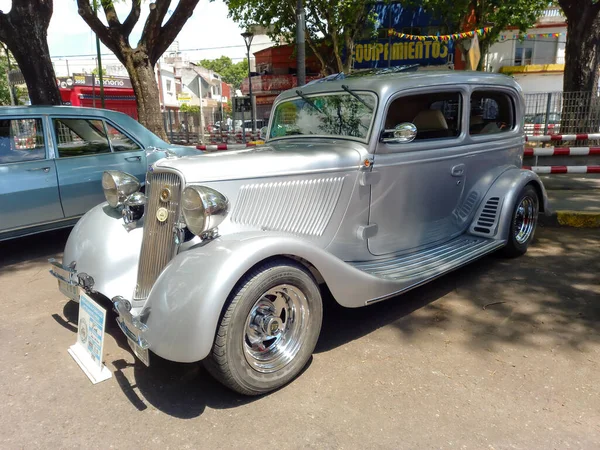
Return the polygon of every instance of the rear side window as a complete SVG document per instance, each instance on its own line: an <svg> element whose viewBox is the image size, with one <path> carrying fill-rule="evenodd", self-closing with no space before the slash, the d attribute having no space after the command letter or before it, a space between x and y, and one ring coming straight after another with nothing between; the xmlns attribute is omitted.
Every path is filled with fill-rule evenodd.
<svg viewBox="0 0 600 450"><path fill-rule="evenodd" d="M460 92L439 92L398 98L392 102L388 111L385 124L385 129L392 129L399 124L407 122L413 123L417 129L417 135L415 140L422 140L452 138L458 137L461 132L461 122L462 98Z"/></svg>
<svg viewBox="0 0 600 450"><path fill-rule="evenodd" d="M112 126L108 123L106 123L108 135L111 144L114 151L136 151L141 149L141 147L131 139L127 136Z"/></svg>
<svg viewBox="0 0 600 450"><path fill-rule="evenodd" d="M112 152L106 135L104 125L102 120L60 118L62 119L53 119L53 124L57 139L57 146L59 157L85 156Z"/></svg>
<svg viewBox="0 0 600 450"><path fill-rule="evenodd" d="M482 135L503 133L512 130L515 125L515 115L513 102L510 96L502 92L484 91L474 91L471 97L470 106L470 116L469 131L471 135Z"/></svg>
<svg viewBox="0 0 600 450"><path fill-rule="evenodd" d="M40 160L45 159L45 147L42 122L40 118L34 119L0 119L0 164Z"/></svg>

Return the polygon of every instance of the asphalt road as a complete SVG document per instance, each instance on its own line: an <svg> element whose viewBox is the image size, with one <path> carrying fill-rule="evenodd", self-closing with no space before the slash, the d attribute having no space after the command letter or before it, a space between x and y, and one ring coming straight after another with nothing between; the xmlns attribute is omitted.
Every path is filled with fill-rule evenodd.
<svg viewBox="0 0 600 450"><path fill-rule="evenodd" d="M421 448L498 449L600 448L600 230L539 229L536 243L526 256L512 261L489 257L393 300L357 310L345 310L330 303L326 307L324 329L311 363L297 380L275 393L258 398L244 398L221 387L198 364L184 365L158 360L149 369L134 360L123 336L111 319L105 349L106 364L114 373L113 378L94 387L66 351L75 342L78 305L62 297L48 272L47 257L59 257L69 232L54 232L0 244L0 448L326 448Z"/></svg>

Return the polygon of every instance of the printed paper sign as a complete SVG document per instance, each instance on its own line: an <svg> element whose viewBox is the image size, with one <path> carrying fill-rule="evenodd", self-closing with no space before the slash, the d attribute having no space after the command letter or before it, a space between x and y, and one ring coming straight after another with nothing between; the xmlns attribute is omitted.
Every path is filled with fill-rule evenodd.
<svg viewBox="0 0 600 450"><path fill-rule="evenodd" d="M103 364L103 348L106 318L106 310L100 306L87 295L83 291L80 295L80 301L77 342L69 348L69 352L89 378L95 384L109 378L113 375Z"/></svg>

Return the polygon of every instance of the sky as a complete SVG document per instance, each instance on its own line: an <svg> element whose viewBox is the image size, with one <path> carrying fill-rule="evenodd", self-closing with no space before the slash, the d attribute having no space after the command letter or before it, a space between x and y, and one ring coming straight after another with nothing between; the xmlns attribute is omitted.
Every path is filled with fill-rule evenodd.
<svg viewBox="0 0 600 450"><path fill-rule="evenodd" d="M203 59L212 59L224 55L231 57L235 62L244 58L246 54L246 47L240 34L243 30L228 16L228 8L222 0L200 0L192 16L186 23L177 38L180 50L192 61ZM54 11L48 31L48 41L51 55L57 76L67 75L67 61L70 74L85 71L91 71L95 63L95 36L77 12L76 0L54 0ZM148 14L150 1L146 0L142 2L142 13L130 39L131 45L136 45L140 37L144 22ZM130 9L130 0L115 0L115 7L121 21L125 19ZM252 45L252 52L257 51L270 46L267 36L256 36ZM107 67L118 63L116 57L102 45L103 66ZM0 10L6 13L11 9L12 0L0 0ZM179 0L173 0L170 10L174 10ZM103 19L104 13L99 10L99 15Z"/></svg>

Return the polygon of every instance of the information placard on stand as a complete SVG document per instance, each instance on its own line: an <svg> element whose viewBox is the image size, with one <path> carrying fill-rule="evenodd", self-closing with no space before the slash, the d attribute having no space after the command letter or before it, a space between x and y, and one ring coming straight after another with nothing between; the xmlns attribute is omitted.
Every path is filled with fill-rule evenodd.
<svg viewBox="0 0 600 450"><path fill-rule="evenodd" d="M77 342L68 349L69 353L94 385L112 377L112 373L103 363L103 349L105 332L106 316L106 310L100 306L86 294L80 291L80 300Z"/></svg>

